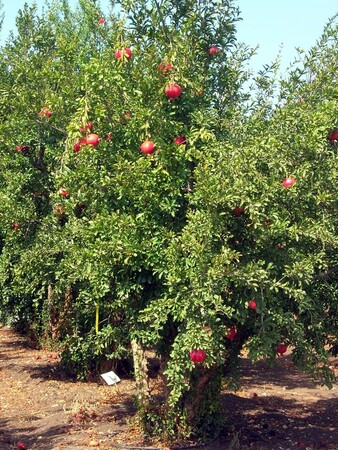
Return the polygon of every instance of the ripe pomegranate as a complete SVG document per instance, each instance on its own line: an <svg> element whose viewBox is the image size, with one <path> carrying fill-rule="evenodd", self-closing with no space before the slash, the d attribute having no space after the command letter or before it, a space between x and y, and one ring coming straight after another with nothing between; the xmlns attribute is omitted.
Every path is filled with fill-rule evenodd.
<svg viewBox="0 0 338 450"><path fill-rule="evenodd" d="M235 207L232 211L232 214L236 217L242 216L241 215L245 212L244 208L239 207Z"/></svg>
<svg viewBox="0 0 338 450"><path fill-rule="evenodd" d="M29 146L25 145L21 146L16 146L16 150L21 153L26 154L29 152Z"/></svg>
<svg viewBox="0 0 338 450"><path fill-rule="evenodd" d="M39 115L40 117L45 116L49 118L52 116L52 113L48 107L44 107L40 110Z"/></svg>
<svg viewBox="0 0 338 450"><path fill-rule="evenodd" d="M118 49L115 53L115 58L118 59L127 59L127 60L131 59L132 55L132 52L130 48L124 48L122 49Z"/></svg>
<svg viewBox="0 0 338 450"><path fill-rule="evenodd" d="M98 135L96 134L88 134L86 138L86 145L94 145L92 146L97 147L100 141L100 139Z"/></svg>
<svg viewBox="0 0 338 450"><path fill-rule="evenodd" d="M186 137L183 135L179 135L181 136L176 137L173 139L176 144L179 145L185 145L186 143Z"/></svg>
<svg viewBox="0 0 338 450"><path fill-rule="evenodd" d="M74 143L73 148L74 152L78 153L81 149L81 146L79 142L75 142L77 143Z"/></svg>
<svg viewBox="0 0 338 450"><path fill-rule="evenodd" d="M257 306L257 304L255 300L250 300L248 303L248 308L252 310L256 310Z"/></svg>
<svg viewBox="0 0 338 450"><path fill-rule="evenodd" d="M191 351L190 352L189 354L190 358L194 364L199 363L204 361L206 357L206 353L205 350L201 350L195 349Z"/></svg>
<svg viewBox="0 0 338 450"><path fill-rule="evenodd" d="M162 62L158 64L158 70L163 73L165 74L173 69L172 65L169 63L164 63Z"/></svg>
<svg viewBox="0 0 338 450"><path fill-rule="evenodd" d="M231 341L233 341L234 340L237 333L237 332L234 326L231 326L229 331L226 335L226 339L227 338Z"/></svg>
<svg viewBox="0 0 338 450"><path fill-rule="evenodd" d="M82 148L82 147L87 145L87 141L86 138L80 138L79 140L74 143L73 148L75 153L78 153Z"/></svg>
<svg viewBox="0 0 338 450"><path fill-rule="evenodd" d="M220 53L220 51L219 47L215 46L217 45L212 45L209 49L209 54L211 55L215 55Z"/></svg>
<svg viewBox="0 0 338 450"><path fill-rule="evenodd" d="M155 145L153 141L151 141L145 140L140 146L141 152L145 154L150 154L154 153L156 149Z"/></svg>
<svg viewBox="0 0 338 450"><path fill-rule="evenodd" d="M296 183L296 179L291 177L288 177L283 180L282 185L285 188L287 188L294 187L292 186Z"/></svg>
<svg viewBox="0 0 338 450"><path fill-rule="evenodd" d="M87 132L91 132L93 129L93 123L89 121L85 126L80 128L80 129L81 134L86 134Z"/></svg>
<svg viewBox="0 0 338 450"><path fill-rule="evenodd" d="M280 343L276 350L277 350L277 353L281 355L282 355L287 351L287 347L285 343Z"/></svg>
<svg viewBox="0 0 338 450"><path fill-rule="evenodd" d="M173 100L181 95L182 91L181 86L176 83L171 83L165 87L165 93L170 100Z"/></svg>
<svg viewBox="0 0 338 450"><path fill-rule="evenodd" d="M64 188L62 186L59 190L59 194L64 197L68 197L69 196L69 192Z"/></svg>
<svg viewBox="0 0 338 450"><path fill-rule="evenodd" d="M26 450L27 446L26 448L26 443L23 441L21 440L17 442L16 445L16 449L19 450Z"/></svg>
<svg viewBox="0 0 338 450"><path fill-rule="evenodd" d="M18 223L17 222L13 222L11 226L14 231L15 229L15 231L19 229L20 227Z"/></svg>
<svg viewBox="0 0 338 450"><path fill-rule="evenodd" d="M337 141L338 141L338 129L335 129L331 131L328 136L328 140L333 143Z"/></svg>

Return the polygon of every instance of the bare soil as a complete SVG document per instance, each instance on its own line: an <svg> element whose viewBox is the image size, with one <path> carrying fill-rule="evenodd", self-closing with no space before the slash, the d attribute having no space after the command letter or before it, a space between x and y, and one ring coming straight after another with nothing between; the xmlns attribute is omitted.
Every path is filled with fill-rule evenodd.
<svg viewBox="0 0 338 450"><path fill-rule="evenodd" d="M18 441L25 441L27 449L61 450L83 450L94 448L103 450L115 448L169 448L165 443L153 442L144 442L134 418L135 413L133 398L135 393L133 381L120 375L122 382L113 386L107 386L103 381L81 382L70 379L60 369L60 362L57 353L33 349L26 338L7 327L0 326L0 450L15 449ZM246 358L242 358L242 388L236 392L224 391L222 399L226 413L226 426L217 439L205 446L194 447L205 450L250 449L256 450L321 449L338 450L338 384L331 390L313 383L309 377L300 372L291 364L290 355L278 359L275 368L267 368L264 363L250 364ZM331 359L332 368L338 376L338 358Z"/></svg>

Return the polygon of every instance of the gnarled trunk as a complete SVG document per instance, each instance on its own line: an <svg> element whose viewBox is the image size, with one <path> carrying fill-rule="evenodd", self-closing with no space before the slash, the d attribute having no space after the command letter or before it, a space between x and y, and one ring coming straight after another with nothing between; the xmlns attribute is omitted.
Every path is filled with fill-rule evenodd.
<svg viewBox="0 0 338 450"><path fill-rule="evenodd" d="M134 373L136 385L138 407L139 411L147 411L149 406L150 400L150 392L148 380L148 373L147 360L145 355L145 351L141 343L136 341L134 338L131 342L134 366Z"/></svg>
<svg viewBox="0 0 338 450"><path fill-rule="evenodd" d="M183 409L187 415L187 423L193 427L202 425L203 426L207 426L208 418L210 419L213 414L217 414L220 391L220 385L221 377L220 368L216 365L210 368L196 367L191 385L191 389L185 394L183 402Z"/></svg>

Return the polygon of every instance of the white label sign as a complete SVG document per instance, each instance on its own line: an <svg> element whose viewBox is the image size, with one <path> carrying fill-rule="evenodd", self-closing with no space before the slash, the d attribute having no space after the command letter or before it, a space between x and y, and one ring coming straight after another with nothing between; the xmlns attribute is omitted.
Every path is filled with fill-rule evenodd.
<svg viewBox="0 0 338 450"><path fill-rule="evenodd" d="M119 377L112 371L102 374L101 375L101 376L108 385L112 385L117 383L121 381Z"/></svg>

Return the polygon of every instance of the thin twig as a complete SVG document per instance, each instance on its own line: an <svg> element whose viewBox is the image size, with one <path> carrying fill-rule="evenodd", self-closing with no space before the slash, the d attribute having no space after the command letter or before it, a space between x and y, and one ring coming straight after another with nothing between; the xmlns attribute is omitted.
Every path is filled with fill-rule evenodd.
<svg viewBox="0 0 338 450"><path fill-rule="evenodd" d="M40 120L38 120L38 123L41 124L47 125L52 128L60 132L66 136L66 137L68 136L66 131L63 129L57 127L48 122L44 122Z"/></svg>
<svg viewBox="0 0 338 450"><path fill-rule="evenodd" d="M168 34L166 29L166 25L164 19L164 18L161 11L160 6L157 0L154 0L154 2L156 6L158 13L160 17L160 21L162 25L163 32L167 39L170 44L171 44L171 40L169 35Z"/></svg>

